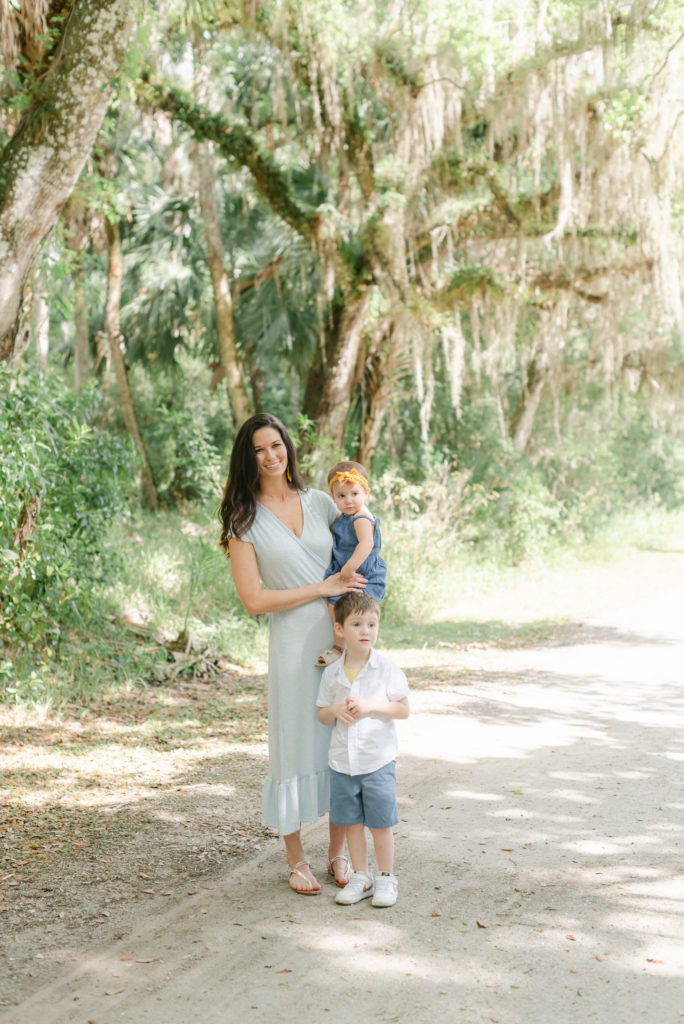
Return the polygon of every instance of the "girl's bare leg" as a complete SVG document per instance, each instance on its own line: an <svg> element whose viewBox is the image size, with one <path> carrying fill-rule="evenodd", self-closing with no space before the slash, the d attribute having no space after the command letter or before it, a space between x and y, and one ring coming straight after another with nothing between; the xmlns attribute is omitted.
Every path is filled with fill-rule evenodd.
<svg viewBox="0 0 684 1024"><path fill-rule="evenodd" d="M369 874L368 867L368 855L365 828L363 824L356 825L347 827L346 832L347 842L354 871Z"/></svg>
<svg viewBox="0 0 684 1024"><path fill-rule="evenodd" d="M334 652L338 656L343 653L343 647L335 635L333 642L333 646L329 650ZM331 662L328 656L328 651L324 651L319 657L317 664L322 667ZM335 619L334 606L328 602L328 611L334 631Z"/></svg>
<svg viewBox="0 0 684 1024"><path fill-rule="evenodd" d="M292 869L301 862L306 860L301 839L301 831L299 831L283 836L286 851L288 866ZM289 875L289 885L296 892L320 891L320 885L308 866L304 864L297 868L306 878L307 882L295 873Z"/></svg>
<svg viewBox="0 0 684 1024"><path fill-rule="evenodd" d="M394 835L391 828L384 829L370 829L373 838L375 854L379 872L386 872L393 873L394 845Z"/></svg>
<svg viewBox="0 0 684 1024"><path fill-rule="evenodd" d="M329 838L328 859L332 866L334 873L337 882L344 882L348 876L346 870L346 862L337 860L332 863L335 857L345 856L345 845L346 831L345 827L329 823Z"/></svg>

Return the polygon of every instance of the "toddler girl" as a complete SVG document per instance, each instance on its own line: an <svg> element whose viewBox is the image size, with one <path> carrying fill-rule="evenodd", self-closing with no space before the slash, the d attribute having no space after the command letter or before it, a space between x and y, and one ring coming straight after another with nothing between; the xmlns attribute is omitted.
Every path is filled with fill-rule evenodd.
<svg viewBox="0 0 684 1024"><path fill-rule="evenodd" d="M331 529L333 536L332 560L323 578L339 572L343 580L350 578L357 572L367 580L364 592L377 601L385 597L387 566L380 554L381 543L380 520L368 510L367 503L370 494L368 473L360 463L344 461L335 464L329 471L328 482L331 495L340 512ZM344 651L336 638L334 647L321 653L316 663L320 666L325 666L335 661ZM340 598L333 597L328 599L331 619L334 625L334 605Z"/></svg>

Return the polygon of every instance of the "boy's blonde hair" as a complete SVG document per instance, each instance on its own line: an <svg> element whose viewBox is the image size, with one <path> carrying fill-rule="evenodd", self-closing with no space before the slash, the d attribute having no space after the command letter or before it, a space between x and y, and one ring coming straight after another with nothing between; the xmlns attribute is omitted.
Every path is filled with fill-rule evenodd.
<svg viewBox="0 0 684 1024"><path fill-rule="evenodd" d="M332 466L328 474L328 483L329 491L332 492L333 485L337 482L360 483L367 491L369 488L369 475L364 466L357 462L351 461L341 461Z"/></svg>
<svg viewBox="0 0 684 1024"><path fill-rule="evenodd" d="M362 591L353 591L345 594L334 604L334 613L336 623L343 627L345 620L352 615L362 612L373 611L380 617L380 606L371 596Z"/></svg>

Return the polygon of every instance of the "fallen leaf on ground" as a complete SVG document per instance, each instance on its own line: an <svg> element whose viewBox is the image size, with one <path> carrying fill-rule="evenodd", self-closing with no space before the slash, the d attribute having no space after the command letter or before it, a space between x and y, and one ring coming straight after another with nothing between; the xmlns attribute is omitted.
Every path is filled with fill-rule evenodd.
<svg viewBox="0 0 684 1024"><path fill-rule="evenodd" d="M282 974L289 973L293 973L291 969L283 969L275 973Z"/></svg>
<svg viewBox="0 0 684 1024"><path fill-rule="evenodd" d="M432 915L430 916L437 917L442 916L442 912L439 908L435 908L434 910L433 908Z"/></svg>
<svg viewBox="0 0 684 1024"><path fill-rule="evenodd" d="M651 963L660 964L664 964L664 961L659 959L647 958L647 962Z"/></svg>
<svg viewBox="0 0 684 1024"><path fill-rule="evenodd" d="M482 924L478 921L476 921L477 928L486 929L487 926Z"/></svg>
<svg viewBox="0 0 684 1024"><path fill-rule="evenodd" d="M565 936L566 939L570 941L576 941L575 937L571 934L569 934Z"/></svg>
<svg viewBox="0 0 684 1024"><path fill-rule="evenodd" d="M112 996L120 993L124 991L124 989L122 988L118 988L114 989L110 989L105 991L105 995L108 996Z"/></svg>

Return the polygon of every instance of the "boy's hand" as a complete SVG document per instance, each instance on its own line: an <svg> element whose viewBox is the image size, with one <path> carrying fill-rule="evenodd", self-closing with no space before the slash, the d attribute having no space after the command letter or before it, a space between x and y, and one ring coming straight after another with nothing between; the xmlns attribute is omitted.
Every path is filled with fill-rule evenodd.
<svg viewBox="0 0 684 1024"><path fill-rule="evenodd" d="M365 715L372 713L376 708L376 704L369 700L356 697L349 697L346 701L346 707L354 722Z"/></svg>
<svg viewBox="0 0 684 1024"><path fill-rule="evenodd" d="M330 707L336 719L338 719L345 724L350 724L354 722L355 718L347 706L349 701L345 702L341 702L333 703Z"/></svg>

